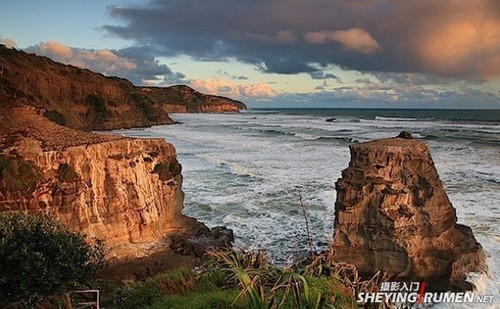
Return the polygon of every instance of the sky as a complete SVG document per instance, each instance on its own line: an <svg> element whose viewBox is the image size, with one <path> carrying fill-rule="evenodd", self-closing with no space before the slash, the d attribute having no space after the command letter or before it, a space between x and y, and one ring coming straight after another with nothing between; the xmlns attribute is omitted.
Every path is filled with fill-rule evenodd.
<svg viewBox="0 0 500 309"><path fill-rule="evenodd" d="M18 0L0 2L0 43L21 50L49 57L57 61L90 69L107 75L127 78L137 85L162 86L186 84L201 92L231 97L242 101L251 107L446 108L483 108L500 109L500 1L496 0L259 0L79 0Z"/></svg>

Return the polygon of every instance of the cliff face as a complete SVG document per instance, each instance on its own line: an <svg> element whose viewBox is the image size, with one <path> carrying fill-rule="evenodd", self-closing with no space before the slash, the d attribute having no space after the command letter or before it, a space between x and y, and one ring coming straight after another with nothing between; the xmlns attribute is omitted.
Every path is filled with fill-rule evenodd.
<svg viewBox="0 0 500 309"><path fill-rule="evenodd" d="M374 274L379 270L388 272L402 280L426 280L430 289L466 288L465 280L468 273L472 271L486 271L485 257L480 245L475 239L470 228L457 223L455 211L444 190L430 155L427 145L417 140L401 138L395 138L350 145L351 160L348 168L342 172L342 177L336 182L337 198L335 205L334 242L334 260L347 262L356 265L363 274Z"/></svg>
<svg viewBox="0 0 500 309"><path fill-rule="evenodd" d="M83 69L58 63L44 57L40 57L12 49L0 48L0 65L5 70L0 79L0 104L5 107L16 105L28 105L47 109L45 116L58 123L72 128L89 130L113 129L118 128L144 126L156 124L168 124L173 122L161 108L143 96L141 92L127 80L114 77L109 77Z"/></svg>
<svg viewBox="0 0 500 309"><path fill-rule="evenodd" d="M172 86L167 88L149 87L143 87L142 89L146 96L156 103L162 106L163 110L170 113L201 113L224 112L238 112L243 109L247 108L245 104L239 101L223 97L203 94L187 86Z"/></svg>
<svg viewBox="0 0 500 309"><path fill-rule="evenodd" d="M0 211L24 211L52 214L73 230L85 232L88 236L105 239L113 254L121 256L132 253L129 244L144 243L161 239L172 233L195 228L199 225L195 220L182 215L183 201L181 166L177 161L174 147L162 139L136 139L82 132L59 126L36 114L34 109L14 109L16 120L3 129L1 162ZM4 127L7 119L12 119L8 113L1 118Z"/></svg>
<svg viewBox="0 0 500 309"><path fill-rule="evenodd" d="M174 123L168 115L169 111L177 109L178 105L185 106L186 112L216 112L229 110L236 111L246 107L243 103L226 98L201 94L185 86L180 86L165 88L157 88L152 92L136 86L124 79L116 77L109 77L83 69L58 63L46 58L0 46L0 65L3 69L0 79L0 107L25 106L33 106L46 109L44 116L59 124L73 128L87 130L102 130L145 126ZM174 100L162 100L169 97ZM168 106L173 103L173 107ZM157 93L162 95L153 95Z"/></svg>

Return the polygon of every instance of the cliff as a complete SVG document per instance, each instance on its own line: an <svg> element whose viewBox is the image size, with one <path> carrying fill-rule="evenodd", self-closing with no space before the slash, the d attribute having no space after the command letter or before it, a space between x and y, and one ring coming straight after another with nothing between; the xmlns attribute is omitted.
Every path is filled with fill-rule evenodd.
<svg viewBox="0 0 500 309"><path fill-rule="evenodd" d="M182 215L183 201L181 166L177 161L174 147L162 139L138 139L84 132L57 125L40 116L34 108L1 109L0 128L1 155L0 160L0 211L23 211L49 214L55 216L72 230L84 232L90 237L97 237L105 240L113 255L121 257L141 255L140 251L145 248L142 244L161 240L169 235L195 230L203 226L191 218Z"/></svg>
<svg viewBox="0 0 500 309"><path fill-rule="evenodd" d="M486 270L485 257L481 246L475 239L470 228L457 223L456 213L445 192L431 157L428 146L421 141L398 137L351 145L351 161L336 184L337 196L335 207L334 238L333 244L334 260L347 262L356 265L361 273L372 275L379 271L390 272L397 280L416 281L426 281L429 288L435 290L466 289L471 287L465 282L468 272Z"/></svg>
<svg viewBox="0 0 500 309"><path fill-rule="evenodd" d="M157 87L142 87L143 93L154 102L160 105L165 112L172 113L201 113L224 112L238 112L247 108L245 104L239 101L223 97L203 94L187 86L178 85L165 88Z"/></svg>
<svg viewBox="0 0 500 309"><path fill-rule="evenodd" d="M32 106L45 109L44 116L56 123L76 129L91 130L102 130L145 126L174 123L168 115L169 111L204 112L237 111L246 107L243 103L226 98L201 94L188 87L180 86L165 88L145 88L137 87L125 79L114 77L109 77L83 69L55 62L45 57L41 57L0 46L0 66L3 70L0 76L0 107L27 106Z"/></svg>

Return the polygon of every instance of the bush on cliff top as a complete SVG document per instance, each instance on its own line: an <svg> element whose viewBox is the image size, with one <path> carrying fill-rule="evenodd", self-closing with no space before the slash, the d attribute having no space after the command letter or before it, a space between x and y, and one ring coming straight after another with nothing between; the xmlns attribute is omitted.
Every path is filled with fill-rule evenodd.
<svg viewBox="0 0 500 309"><path fill-rule="evenodd" d="M43 216L4 213L0 215L0 305L4 306L11 303L20 302L27 306L32 306L47 296L64 293L89 283L93 279L94 275L106 265L103 243L97 240L92 246L86 242L84 235L70 232L61 224L53 219Z"/></svg>

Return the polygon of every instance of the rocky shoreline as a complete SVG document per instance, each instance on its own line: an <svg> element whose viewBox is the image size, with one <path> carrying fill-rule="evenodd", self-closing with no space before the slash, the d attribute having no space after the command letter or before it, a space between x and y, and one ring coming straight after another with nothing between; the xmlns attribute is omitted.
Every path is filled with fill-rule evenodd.
<svg viewBox="0 0 500 309"><path fill-rule="evenodd" d="M1 80L0 97L0 140L1 148L0 211L18 211L53 215L71 229L106 241L110 256L118 266L110 274L139 277L199 260L208 246L228 246L233 238L231 231L223 228L208 229L204 224L182 214L184 194L182 190L182 168L177 160L174 146L162 139L140 139L88 132L83 130L111 129L172 123L166 112L236 112L247 107L242 103L231 99L201 94L186 86L176 86L167 88L135 87L127 81L56 63L48 59L1 47L1 60L5 70ZM458 224L454 209L444 191L427 146L422 142L411 139L411 134L402 134L398 137L351 145L351 162L336 184L337 198L335 205L334 240L332 246L335 261L353 264L363 273L369 275L381 271L389 272L396 280L426 280L436 290L460 290L472 288L465 280L470 271L486 271L485 257L480 244L475 239L470 228Z"/></svg>
<svg viewBox="0 0 500 309"><path fill-rule="evenodd" d="M48 120L32 107L4 109L0 123L3 167L0 194L1 210L51 214L72 229L106 241L113 265L105 275L123 279L134 279L199 261L209 246L229 246L234 237L231 231L224 228L208 229L204 224L182 214L183 200L181 166L177 161L174 147L162 139L137 139L79 131L58 125ZM487 271L484 254L469 228L458 224L454 209L447 197L431 158L428 146L406 134L400 137L350 145L351 161L336 184L333 261L354 264L361 274L372 275L379 271L387 272L396 280L425 280L434 290L465 290L473 287L465 281L468 273ZM13 178L21 178L21 185L8 181Z"/></svg>

